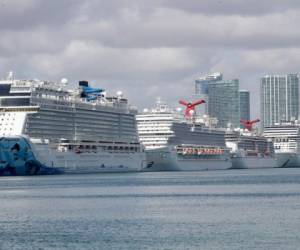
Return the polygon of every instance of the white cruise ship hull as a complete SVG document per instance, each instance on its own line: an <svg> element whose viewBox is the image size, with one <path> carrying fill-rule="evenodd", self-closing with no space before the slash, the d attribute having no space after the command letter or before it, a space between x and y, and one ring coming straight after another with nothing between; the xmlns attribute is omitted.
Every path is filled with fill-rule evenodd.
<svg viewBox="0 0 300 250"><path fill-rule="evenodd" d="M195 171L218 170L223 170L228 169L232 167L232 163L230 159L229 155L225 154L221 156L217 156L214 158L206 159L208 158L186 159L179 156L176 152L167 147L162 148L147 150L146 153L147 166L143 171Z"/></svg>
<svg viewBox="0 0 300 250"><path fill-rule="evenodd" d="M274 168L279 166L278 163L277 159L273 157L265 157L245 156L240 156L242 157L236 156L238 157L232 157L232 169L250 169L269 168Z"/></svg>
<svg viewBox="0 0 300 250"><path fill-rule="evenodd" d="M278 163L279 167L292 168L299 168L300 166L300 155L296 153L286 152L288 153L276 153L276 156L278 160Z"/></svg>
<svg viewBox="0 0 300 250"><path fill-rule="evenodd" d="M28 138L21 136L17 136L13 137L2 137L0 141L0 175L22 175L63 173L68 174L74 174L112 172L140 172L146 163L144 151L120 152L106 152L94 150L89 150L89 152L81 152L70 150L60 151L59 148L46 144L40 144L32 143Z"/></svg>
<svg viewBox="0 0 300 250"><path fill-rule="evenodd" d="M58 169L62 172L68 174L100 173L105 172L137 172L141 171L145 164L145 152L125 153L116 153L102 152L92 153L94 152L86 153L77 153L73 151L61 152L54 149L51 149L46 146L40 146L36 146L37 154L37 159L43 164L50 167L50 166Z"/></svg>
<svg viewBox="0 0 300 250"><path fill-rule="evenodd" d="M56 154L56 160L54 166L55 166L64 173L75 174L91 173L114 172L138 172L142 170L144 162L145 162L143 153L137 153L130 155L123 155L115 153L106 153L94 155L88 154L83 154L75 156L71 154L64 153L66 154Z"/></svg>

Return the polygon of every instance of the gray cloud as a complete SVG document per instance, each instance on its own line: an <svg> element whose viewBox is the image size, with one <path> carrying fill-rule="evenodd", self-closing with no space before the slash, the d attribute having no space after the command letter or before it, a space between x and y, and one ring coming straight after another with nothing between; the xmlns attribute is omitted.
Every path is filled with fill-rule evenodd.
<svg viewBox="0 0 300 250"><path fill-rule="evenodd" d="M199 75L215 71L222 71L226 78L240 78L241 87L252 90L252 102L258 102L259 76L269 73L281 73L298 72L300 45L300 33L298 26L300 19L300 1L290 0L285 1L273 0L250 1L226 0L189 1L171 0L144 1L140 0L113 0L109 1L87 0L53 0L49 1L35 0L0 0L0 74L4 75L9 70L15 70L20 77L43 78L58 80L63 77L67 77L73 82L82 79L89 79L111 91L122 89L136 106L145 107L153 103L157 95L174 105L180 97L192 97L194 89L194 79ZM258 117L259 111L256 104L252 114Z"/></svg>
<svg viewBox="0 0 300 250"><path fill-rule="evenodd" d="M57 0L50 1L38 0L0 0L0 26L1 30L21 30L28 29L36 27L45 26L54 26L59 27L63 25L71 19L73 15L77 15L81 5L82 1L76 0L65 0L61 1Z"/></svg>
<svg viewBox="0 0 300 250"><path fill-rule="evenodd" d="M192 13L199 13L211 16L212 15L228 15L251 16L256 16L273 13L282 13L288 10L294 10L300 8L300 2L296 0L284 0L286 1L278 0L220 0L203 1L193 0L186 1L176 0L166 0L161 3L168 8L180 9Z"/></svg>

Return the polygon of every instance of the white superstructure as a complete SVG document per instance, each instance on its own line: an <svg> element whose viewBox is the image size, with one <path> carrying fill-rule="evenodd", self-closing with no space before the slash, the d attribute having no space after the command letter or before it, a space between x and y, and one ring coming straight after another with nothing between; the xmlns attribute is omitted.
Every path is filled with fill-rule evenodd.
<svg viewBox="0 0 300 250"><path fill-rule="evenodd" d="M232 157L232 168L240 169L259 168L271 168L279 166L276 158L274 154L274 147L272 141L264 137L248 131L244 130L237 129L236 131L230 130L226 131L226 145L230 150Z"/></svg>
<svg viewBox="0 0 300 250"><path fill-rule="evenodd" d="M224 132L219 130L206 128L204 125L185 120L179 110L175 111L170 110L165 103L158 101L156 107L150 110L146 110L137 116L138 129L140 141L146 148L147 168L150 171L179 170L191 171L221 169L227 169L231 167L231 163L228 151L225 146Z"/></svg>
<svg viewBox="0 0 300 250"><path fill-rule="evenodd" d="M90 87L87 81L80 81L78 87L74 89L67 89L65 78L61 83L37 80L16 80L11 76L6 80L0 81L0 136L7 137L25 135L26 140L30 140L33 145L32 149L38 161L47 166L58 168L65 172L80 173L115 171L137 171L141 170L145 161L143 149L139 143L138 139L135 116L138 111L129 105L127 101L119 91L117 97L108 97L104 90Z"/></svg>
<svg viewBox="0 0 300 250"><path fill-rule="evenodd" d="M296 121L294 122L283 123L272 126L265 127L264 132L264 136L272 140L274 144L275 152L280 163L282 167L300 167L300 124Z"/></svg>

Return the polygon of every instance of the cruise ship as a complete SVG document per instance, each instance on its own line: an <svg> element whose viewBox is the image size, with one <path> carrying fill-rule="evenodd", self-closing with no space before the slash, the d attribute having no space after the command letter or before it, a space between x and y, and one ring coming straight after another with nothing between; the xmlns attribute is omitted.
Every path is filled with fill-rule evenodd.
<svg viewBox="0 0 300 250"><path fill-rule="evenodd" d="M300 167L300 124L296 121L292 122L285 122L276 125L265 127L263 135L267 138L271 139L274 143L275 153L278 159L279 165L282 167Z"/></svg>
<svg viewBox="0 0 300 250"><path fill-rule="evenodd" d="M94 88L86 81L79 81L78 87L69 89L66 78L59 82L55 82L35 80L16 80L11 72L7 79L0 81L0 175L11 174L37 174L51 170L58 170L64 173L85 173L141 171L146 161L143 147L139 143L135 116L137 112L136 108L131 107L120 91L117 96L109 97L103 89Z"/></svg>
<svg viewBox="0 0 300 250"><path fill-rule="evenodd" d="M271 168L278 167L278 163L274 153L274 147L272 141L262 136L257 135L253 131L243 130L238 130L236 131L230 130L226 132L226 146L230 149L232 160L232 168L237 169L265 168Z"/></svg>
<svg viewBox="0 0 300 250"><path fill-rule="evenodd" d="M146 171L196 171L205 170L228 169L232 167L229 151L225 145L225 132L215 129L211 129L196 121L193 113L195 106L203 102L188 103L181 101L187 107L184 116L179 112L171 110L167 105L159 100L155 108L149 110L145 109L143 113L137 115L138 130L140 141L145 147L147 163Z"/></svg>

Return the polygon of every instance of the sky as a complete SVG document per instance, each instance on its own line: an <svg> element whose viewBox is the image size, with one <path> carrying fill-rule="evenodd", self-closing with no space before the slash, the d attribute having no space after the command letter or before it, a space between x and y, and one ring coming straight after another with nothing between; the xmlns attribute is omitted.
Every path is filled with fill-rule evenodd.
<svg viewBox="0 0 300 250"><path fill-rule="evenodd" d="M251 111L253 119L259 116L259 91L260 77L267 74L275 74L298 73L300 62L300 0L294 0L167 0L38 0L0 0L0 77L4 78L9 70L15 71L16 78L25 78L58 81L63 78L69 79L69 85L75 85L80 80L89 80L92 84L106 89L108 93L113 94L120 89L131 103L140 109L153 106L158 97L175 107L180 98L193 99L195 78L205 74L215 72L222 72L225 79L239 78L240 88L251 90Z"/></svg>

